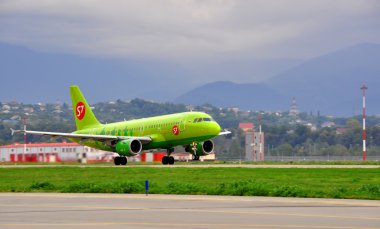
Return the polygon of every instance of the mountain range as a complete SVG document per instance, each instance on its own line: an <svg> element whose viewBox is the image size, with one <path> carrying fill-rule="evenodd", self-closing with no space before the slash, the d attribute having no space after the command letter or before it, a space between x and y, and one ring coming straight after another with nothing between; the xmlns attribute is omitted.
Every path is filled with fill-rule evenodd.
<svg viewBox="0 0 380 229"><path fill-rule="evenodd" d="M246 110L284 111L289 110L292 98L296 99L300 111L310 111L341 116L357 115L361 113L361 93L360 88L363 83L368 85L367 98L367 104L368 114L380 114L380 108L378 104L380 83L380 45L367 43L357 45L343 49L302 62L290 60L273 62L252 62L251 66L247 60L242 65L238 60L234 63L212 66L204 62L203 67L196 66L191 69L187 67L166 62L155 61L144 59L130 59L100 58L68 54L47 53L33 50L24 47L0 43L0 101L17 100L24 103L51 102L58 100L69 102L68 85L78 84L89 99L90 103L120 99L131 99L136 97L163 102L168 101L197 105L208 103L221 107L237 107ZM240 84L227 81L211 82L216 78L236 80L240 77L246 78L259 72L253 70L261 63L267 68L273 67L270 72L260 69L263 75L271 72L274 76L259 83L252 83ZM202 78L204 84L194 84L194 77Z"/></svg>
<svg viewBox="0 0 380 229"><path fill-rule="evenodd" d="M244 109L269 110L289 110L291 105L292 98L296 99L299 110L309 112L321 112L325 114L344 116L361 114L362 94L360 88L364 83L368 86L367 97L367 110L369 114L380 114L380 90L380 45L365 43L340 50L311 59L295 67L274 76L268 80L254 84L238 84L230 82L217 82L208 84L190 91L176 98L175 102L200 104L209 103L224 107L232 106Z"/></svg>

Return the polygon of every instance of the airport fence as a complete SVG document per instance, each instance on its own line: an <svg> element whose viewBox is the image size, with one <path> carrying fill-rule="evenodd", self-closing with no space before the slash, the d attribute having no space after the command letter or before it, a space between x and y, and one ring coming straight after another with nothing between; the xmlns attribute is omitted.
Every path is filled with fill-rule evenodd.
<svg viewBox="0 0 380 229"><path fill-rule="evenodd" d="M332 156L326 155L324 156L265 156L265 161L361 161L363 160L362 156ZM366 159L368 161L380 161L380 156L367 156Z"/></svg>
<svg viewBox="0 0 380 229"><path fill-rule="evenodd" d="M295 161L293 162L310 161L361 161L363 160L362 156L331 156L327 155L317 156L283 156L279 155L281 156L264 156L264 161L277 161L281 162L281 161L286 162ZM217 160L224 161L246 161L245 158L222 158L218 157ZM367 156L366 159L368 161L380 161L380 156Z"/></svg>

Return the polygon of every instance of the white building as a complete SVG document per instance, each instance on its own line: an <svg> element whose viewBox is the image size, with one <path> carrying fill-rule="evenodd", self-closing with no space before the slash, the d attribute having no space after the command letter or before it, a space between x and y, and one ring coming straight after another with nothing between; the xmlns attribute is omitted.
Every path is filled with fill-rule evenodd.
<svg viewBox="0 0 380 229"><path fill-rule="evenodd" d="M21 144L17 143L9 145L0 146L0 162L60 162L77 161L82 158L82 162L102 162L100 161L108 162L113 160L113 152L102 151L85 146L83 146L77 143L68 143L65 142L61 143L37 143Z"/></svg>

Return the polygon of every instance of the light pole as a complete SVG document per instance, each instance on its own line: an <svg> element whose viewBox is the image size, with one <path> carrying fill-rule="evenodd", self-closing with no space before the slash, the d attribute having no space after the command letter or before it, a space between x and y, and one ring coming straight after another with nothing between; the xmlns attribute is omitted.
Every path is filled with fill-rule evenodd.
<svg viewBox="0 0 380 229"><path fill-rule="evenodd" d="M363 129L362 133L363 147L363 153L362 157L363 161L366 161L366 98L365 93L368 88L364 83L361 88L363 96L363 115L362 113L363 119Z"/></svg>

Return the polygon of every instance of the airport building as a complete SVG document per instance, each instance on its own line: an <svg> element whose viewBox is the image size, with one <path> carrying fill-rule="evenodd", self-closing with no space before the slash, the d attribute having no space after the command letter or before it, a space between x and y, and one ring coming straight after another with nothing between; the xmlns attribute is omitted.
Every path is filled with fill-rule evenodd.
<svg viewBox="0 0 380 229"><path fill-rule="evenodd" d="M0 146L0 162L70 162L81 161L82 163L91 162L111 162L113 159L113 153L111 152L103 151L81 145L77 143L71 143L63 142L61 143L39 143L19 144L17 143L9 145Z"/></svg>

